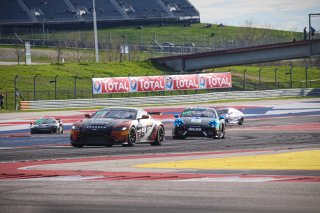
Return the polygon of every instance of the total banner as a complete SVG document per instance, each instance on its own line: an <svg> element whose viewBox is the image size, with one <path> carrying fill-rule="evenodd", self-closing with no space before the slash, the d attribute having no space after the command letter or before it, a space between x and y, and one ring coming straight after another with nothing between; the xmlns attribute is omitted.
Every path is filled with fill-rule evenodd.
<svg viewBox="0 0 320 213"><path fill-rule="evenodd" d="M136 92L144 92L161 91L184 90L204 89L227 88L232 88L232 83L231 72L226 73L208 73L200 74L178 75L154 76L130 77L99 78L92 78L93 94L106 94L113 93Z"/></svg>

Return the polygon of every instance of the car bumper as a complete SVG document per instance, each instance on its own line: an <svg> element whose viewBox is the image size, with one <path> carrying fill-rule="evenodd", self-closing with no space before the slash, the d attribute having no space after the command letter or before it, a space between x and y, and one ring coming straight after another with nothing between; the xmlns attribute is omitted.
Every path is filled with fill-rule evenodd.
<svg viewBox="0 0 320 213"><path fill-rule="evenodd" d="M182 127L175 127L173 130L173 136L182 137L206 137L210 138L213 137L215 129L216 128L208 127L192 127L192 128L186 127L180 128ZM191 129L193 128L193 130Z"/></svg>
<svg viewBox="0 0 320 213"><path fill-rule="evenodd" d="M109 145L120 144L124 143L127 139L128 135L126 132L112 132L111 134L103 133L85 133L73 132L72 130L70 137L70 143L73 144L95 146L104 146Z"/></svg>

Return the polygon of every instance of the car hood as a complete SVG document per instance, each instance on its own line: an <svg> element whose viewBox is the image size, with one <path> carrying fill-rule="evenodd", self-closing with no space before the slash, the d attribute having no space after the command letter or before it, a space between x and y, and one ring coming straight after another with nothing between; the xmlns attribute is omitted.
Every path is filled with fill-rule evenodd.
<svg viewBox="0 0 320 213"><path fill-rule="evenodd" d="M99 126L112 127L119 124L124 124L131 120L125 119L121 119L103 118L90 118L92 119L83 120L82 122L82 126L86 127L89 126Z"/></svg>
<svg viewBox="0 0 320 213"><path fill-rule="evenodd" d="M180 117L179 119L183 120L184 123L188 125L207 125L213 120L218 120L213 118L196 117Z"/></svg>

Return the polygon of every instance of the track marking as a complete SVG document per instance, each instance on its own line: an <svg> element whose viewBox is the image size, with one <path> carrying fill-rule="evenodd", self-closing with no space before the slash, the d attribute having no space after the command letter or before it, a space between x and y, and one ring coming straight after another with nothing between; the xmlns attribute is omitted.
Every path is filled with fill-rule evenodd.
<svg viewBox="0 0 320 213"><path fill-rule="evenodd" d="M151 168L174 169L186 169L209 170L320 170L320 150L307 150L309 151L292 152L276 154L267 154L246 156L234 157L212 158L178 161L155 163L135 165L134 168Z"/></svg>
<svg viewBox="0 0 320 213"><path fill-rule="evenodd" d="M199 178L186 179L178 180L174 180L172 181L183 182L266 182L281 181L290 180L290 178L284 178L266 177L258 177L246 178L238 176L232 176L230 177L219 177L213 178L209 177Z"/></svg>
<svg viewBox="0 0 320 213"><path fill-rule="evenodd" d="M87 176L75 175L73 176L65 176L49 177L45 177L33 178L27 180L36 181L76 181L91 180L103 178L105 176Z"/></svg>

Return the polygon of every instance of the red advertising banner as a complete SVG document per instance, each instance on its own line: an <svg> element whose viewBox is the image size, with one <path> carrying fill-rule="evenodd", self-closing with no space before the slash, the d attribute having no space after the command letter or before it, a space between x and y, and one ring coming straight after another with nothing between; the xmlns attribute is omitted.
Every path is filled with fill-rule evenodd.
<svg viewBox="0 0 320 213"><path fill-rule="evenodd" d="M167 78L169 78L171 77L173 81L173 90L186 90L195 89L199 89L199 82L198 75L196 74L193 74L189 75L177 75L167 76Z"/></svg>
<svg viewBox="0 0 320 213"><path fill-rule="evenodd" d="M129 78L130 82L130 92L140 92L159 91L164 91L165 89L165 80L164 76L145 76L143 77L131 77Z"/></svg>
<svg viewBox="0 0 320 213"><path fill-rule="evenodd" d="M93 94L99 94L116 93L129 92L129 79L126 77L120 77L116 78L94 78L92 79L93 85Z"/></svg>
<svg viewBox="0 0 320 213"><path fill-rule="evenodd" d="M228 88L232 87L232 82L231 73L208 73L206 74L199 74L199 89L206 89L223 88Z"/></svg>
<svg viewBox="0 0 320 213"><path fill-rule="evenodd" d="M207 73L205 74L176 75L158 76L127 77L103 78L93 78L92 81L93 90L93 94L106 94L110 93L133 92L146 92L157 91L180 90L204 89L227 88L232 87L232 78L231 73Z"/></svg>

